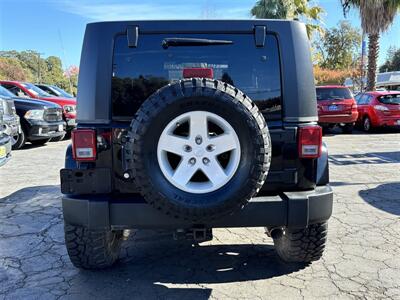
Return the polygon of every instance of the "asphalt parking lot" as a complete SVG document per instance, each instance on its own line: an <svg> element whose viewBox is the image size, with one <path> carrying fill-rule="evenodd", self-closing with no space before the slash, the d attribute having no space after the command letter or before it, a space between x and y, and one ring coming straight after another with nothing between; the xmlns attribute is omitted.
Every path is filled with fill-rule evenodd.
<svg viewBox="0 0 400 300"><path fill-rule="evenodd" d="M265 235L262 228L236 229L220 229L214 231L214 240L197 247L172 241L165 233L139 231L125 242L120 261L113 269L104 271L79 271L72 266L67 255L63 240L63 224L60 199L58 170L63 166L64 151L68 141L49 144L43 147L31 147L18 151L14 151L12 160L0 170L0 299L151 299L156 298L191 299L299 299L303 298L362 299L400 299L400 133L385 133L367 134L356 133L352 135L332 135L324 137L330 152L331 183L335 190L334 212L329 224L329 235L327 247L323 259L306 267L299 265L287 265L279 261L270 238Z"/></svg>

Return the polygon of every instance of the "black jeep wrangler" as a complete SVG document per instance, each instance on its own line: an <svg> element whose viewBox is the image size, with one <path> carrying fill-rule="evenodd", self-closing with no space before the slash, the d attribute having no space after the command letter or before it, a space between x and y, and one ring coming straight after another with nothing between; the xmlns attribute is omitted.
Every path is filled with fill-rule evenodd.
<svg viewBox="0 0 400 300"><path fill-rule="evenodd" d="M296 21L266 20L214 21L149 21L105 22L89 24L86 29L81 59L78 95L78 126L72 135L72 144L67 150L65 168L61 170L61 184L66 246L71 260L77 268L106 268L116 261L122 239L130 229L163 229L173 231L175 238L190 237L196 242L212 239L212 228L225 227L265 227L267 234L273 238L279 256L286 262L310 262L321 258L327 237L327 222L332 212L333 193L329 185L327 150L322 141L321 129L318 125L315 89L308 39L304 25Z"/></svg>

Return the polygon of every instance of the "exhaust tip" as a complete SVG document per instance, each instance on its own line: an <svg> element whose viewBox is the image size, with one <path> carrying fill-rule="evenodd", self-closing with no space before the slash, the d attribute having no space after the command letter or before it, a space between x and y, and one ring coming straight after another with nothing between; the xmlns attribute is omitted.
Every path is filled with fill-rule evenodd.
<svg viewBox="0 0 400 300"><path fill-rule="evenodd" d="M274 228L276 229L272 229L270 233L271 237L274 239L280 239L283 235L283 230L280 228Z"/></svg>

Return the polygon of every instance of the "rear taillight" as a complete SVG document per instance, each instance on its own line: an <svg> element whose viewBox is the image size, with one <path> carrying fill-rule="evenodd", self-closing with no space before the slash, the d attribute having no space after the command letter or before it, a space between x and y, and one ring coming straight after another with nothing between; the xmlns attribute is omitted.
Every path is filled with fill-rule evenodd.
<svg viewBox="0 0 400 300"><path fill-rule="evenodd" d="M92 161L96 160L97 148L96 131L91 129L76 129L72 131L72 142L73 156L74 160L79 161Z"/></svg>
<svg viewBox="0 0 400 300"><path fill-rule="evenodd" d="M316 125L314 126L308 126L300 127L298 133L299 143L298 141L299 157L302 158L318 158L320 155L322 144L322 128Z"/></svg>

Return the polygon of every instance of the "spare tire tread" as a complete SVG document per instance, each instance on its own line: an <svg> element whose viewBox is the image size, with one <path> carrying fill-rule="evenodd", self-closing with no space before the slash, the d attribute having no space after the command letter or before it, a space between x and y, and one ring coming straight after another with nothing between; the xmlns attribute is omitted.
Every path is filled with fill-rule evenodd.
<svg viewBox="0 0 400 300"><path fill-rule="evenodd" d="M271 144L269 132L264 118L256 105L243 93L231 85L215 80L207 79L193 78L180 80L179 84L170 84L160 89L148 98L142 105L133 118L128 135L128 141L126 144L127 157L131 157L127 161L129 168L132 172L134 182L139 191L150 205L170 216L181 219L195 221L206 218L212 215L213 219L231 212L239 207L243 207L251 198L257 194L265 182L271 159ZM166 196L154 189L151 182L148 178L142 171L145 168L143 158L143 153L141 145L147 127L151 126L150 117L158 114L166 107L176 100L185 97L192 97L194 96L205 96L213 98L219 97L224 101L231 101L243 104L237 106L249 119L253 118L256 122L246 122L251 126L258 126L253 131L259 133L255 139L255 143L259 146L256 152L256 157L257 161L254 165L250 178L247 179L254 184L246 185L242 190L242 198L232 208L232 202L222 207L213 207L199 215L199 212L194 209L175 205L167 200ZM247 191L247 186L251 186L253 190ZM209 95L204 93L209 90Z"/></svg>

